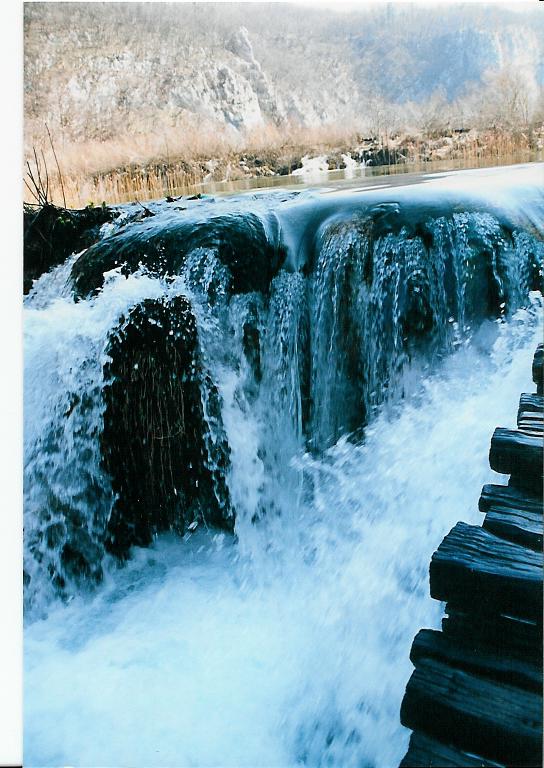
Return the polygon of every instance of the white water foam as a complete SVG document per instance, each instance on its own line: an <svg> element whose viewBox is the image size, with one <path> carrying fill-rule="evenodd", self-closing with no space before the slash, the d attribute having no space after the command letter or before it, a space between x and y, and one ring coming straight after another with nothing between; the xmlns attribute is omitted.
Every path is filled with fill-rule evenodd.
<svg viewBox="0 0 544 768"><path fill-rule="evenodd" d="M495 425L514 426L519 393L531 390L530 363L539 334L534 327L542 306L536 304L532 311L520 311L507 323L492 325L497 334L491 357L474 346L457 350L411 401L405 403L388 419L384 413L369 429L363 446L343 438L320 459L299 453L292 468L303 476L305 493L293 500L291 513L277 524L250 526L247 514L237 521L238 538L199 532L182 540L162 535L149 550L137 550L125 569L109 568L105 582L92 597L76 597L69 605L53 607L47 618L30 624L25 630L25 766L282 766L295 765L391 768L398 764L407 746L408 733L399 723L400 702L411 671L408 649L421 626L438 627L442 608L428 596L428 567L431 555L450 528L459 520L481 524L477 503L482 484L498 477L488 467L489 440ZM235 381L225 380L219 386L226 401L225 425L233 451L232 487L249 510L259 496L263 470L254 473L257 425L247 422L247 440L236 417ZM58 305L53 308L59 323L85 322L100 339L112 320L104 317L94 330L93 307ZM150 290L143 277L122 283L131 300ZM31 338L47 334L47 327L39 328L30 315Z"/></svg>

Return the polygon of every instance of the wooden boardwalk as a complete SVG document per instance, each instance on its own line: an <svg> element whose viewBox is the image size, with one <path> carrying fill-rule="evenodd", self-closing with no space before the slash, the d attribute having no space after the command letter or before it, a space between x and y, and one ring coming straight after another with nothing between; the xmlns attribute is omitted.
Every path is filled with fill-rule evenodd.
<svg viewBox="0 0 544 768"><path fill-rule="evenodd" d="M543 370L544 345L537 346L532 371L537 393L521 394L516 430L498 428L492 436L489 459L491 468L510 477L508 486L484 485L478 507L485 516L481 527L458 522L433 555L430 567L430 596L447 603L441 631L422 629L415 638L410 655L415 670L407 686L401 709L401 723L414 731L400 768L426 768L442 766L542 766L542 623L543 505L542 501L544 414Z"/></svg>

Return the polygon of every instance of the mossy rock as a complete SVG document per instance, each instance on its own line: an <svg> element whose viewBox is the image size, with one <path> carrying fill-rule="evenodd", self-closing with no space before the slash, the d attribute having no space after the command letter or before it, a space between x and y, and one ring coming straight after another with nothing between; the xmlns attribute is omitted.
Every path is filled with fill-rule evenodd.
<svg viewBox="0 0 544 768"><path fill-rule="evenodd" d="M229 292L242 293L253 291L267 292L270 281L279 267L279 255L275 246L268 242L263 224L259 217L253 214L225 214L220 216L215 215L203 221L184 219L175 220L156 217L136 224L132 224L89 248L75 263L72 272L75 293L79 297L86 297L99 290L103 286L105 272L120 267L123 274L127 275L135 272L142 264L148 271L161 275L175 275L180 273L188 255L196 249L209 249L214 251L220 261L230 272Z"/></svg>
<svg viewBox="0 0 544 768"><path fill-rule="evenodd" d="M71 254L91 245L98 239L100 227L105 223L111 221L120 214L105 206L96 207L90 206L80 210L70 210L48 204L40 207L32 206L24 206L24 293L28 293L34 280L53 267L61 263Z"/></svg>
<svg viewBox="0 0 544 768"><path fill-rule="evenodd" d="M234 522L225 477L229 462L229 448L222 428L218 394L200 365L196 324L189 301L182 295L169 300L147 299L134 307L111 335L107 353L110 359L104 368L104 427L101 439L104 466L110 476L116 499L107 530L106 549L123 558L132 545L148 545L157 532L171 530L181 533L195 520L232 531ZM209 440L208 435L212 421L215 440ZM208 408L205 420L203 400Z"/></svg>

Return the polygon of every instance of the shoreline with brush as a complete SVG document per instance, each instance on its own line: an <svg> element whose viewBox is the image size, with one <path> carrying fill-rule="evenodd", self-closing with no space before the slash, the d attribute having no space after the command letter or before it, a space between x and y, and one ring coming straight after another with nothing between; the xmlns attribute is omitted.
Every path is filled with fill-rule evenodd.
<svg viewBox="0 0 544 768"><path fill-rule="evenodd" d="M182 146L159 152L151 139L133 147L126 139L79 146L79 162L74 159L73 148L57 148L62 175L49 171L50 199L59 204L65 195L69 207L120 203L193 193L202 190L203 185L232 185L224 192L242 188L247 180L261 180L264 186L272 185L271 180L278 177L300 176L302 181L330 171L357 172L361 169L388 166L404 170L419 170L429 163L454 162L462 167L509 164L537 159L544 149L544 124L538 124L525 131L514 133L494 130L456 129L440 135L417 135L403 134L381 137L327 133L279 137L267 144L250 137L238 146L211 142L207 151L205 144L196 150Z"/></svg>

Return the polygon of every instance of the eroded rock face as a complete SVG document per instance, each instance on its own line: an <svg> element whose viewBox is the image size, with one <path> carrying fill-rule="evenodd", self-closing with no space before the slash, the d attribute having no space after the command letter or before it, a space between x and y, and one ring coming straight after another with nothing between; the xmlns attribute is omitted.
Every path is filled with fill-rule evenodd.
<svg viewBox="0 0 544 768"><path fill-rule="evenodd" d="M106 405L101 442L104 464L111 478L113 490L117 496L107 530L106 549L123 558L132 545L147 545L158 531L173 530L181 534L190 523L201 522L231 530L234 522L224 475L229 461L229 448L222 429L217 391L200 366L196 325L189 301L182 295L169 300L146 300L134 307L111 336L108 352L110 359L104 370L104 397ZM214 440L206 439L210 430L214 430Z"/></svg>
<svg viewBox="0 0 544 768"><path fill-rule="evenodd" d="M262 8L256 4L227 5L180 3L157 6L112 4L105 15L99 5L87 4L69 8L44 3L25 6L25 97L26 129L42 137L44 117L55 135L70 140L114 138L127 131L141 132L144 127L214 124L223 130L234 125L251 128L255 121L278 122L283 119L307 125L333 122L338 125L364 124L367 131L388 103L403 111L406 102L425 103L440 89L450 103L461 97L469 84L481 82L487 70L520 70L533 104L542 78L542 36L537 25L531 25L526 16L491 7L485 15L460 8L444 17L441 8L382 9L382 14L353 13L347 21L342 15L282 4L268 6L264 22ZM219 71L228 66L229 87L221 87ZM230 99L236 97L235 110Z"/></svg>
<svg viewBox="0 0 544 768"><path fill-rule="evenodd" d="M221 104L225 122L230 124L239 129L245 127L254 128L264 122L257 96L246 79L237 75L229 66L223 65L210 77L212 90L218 103Z"/></svg>

